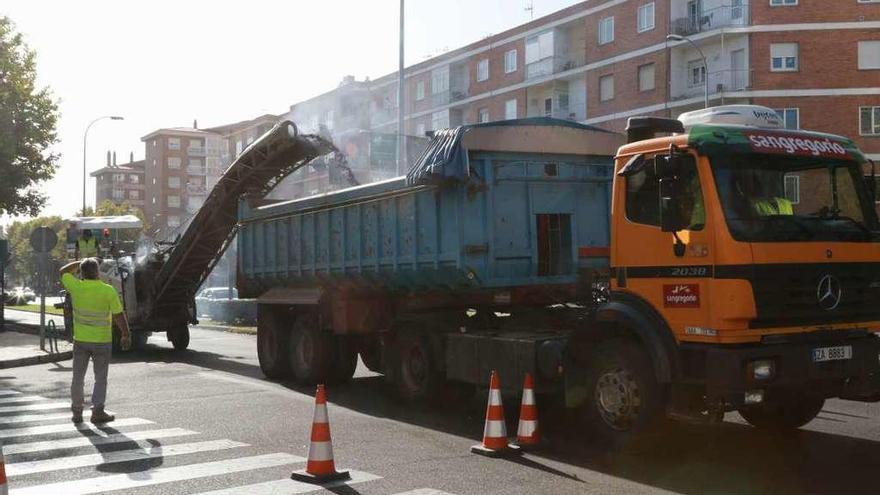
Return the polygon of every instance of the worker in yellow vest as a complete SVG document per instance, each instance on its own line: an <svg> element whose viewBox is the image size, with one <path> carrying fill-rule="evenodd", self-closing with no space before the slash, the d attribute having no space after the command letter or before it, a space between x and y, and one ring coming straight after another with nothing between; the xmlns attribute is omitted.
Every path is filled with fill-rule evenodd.
<svg viewBox="0 0 880 495"><path fill-rule="evenodd" d="M72 421L77 424L83 422L83 398L84 379L90 358L93 363L94 387L91 399L92 407L91 423L112 422L116 417L105 412L105 404L109 364L112 352L112 325L115 324L121 332L121 344L123 349L130 347L130 332L127 319L116 290L99 279L98 261L94 258L87 258L81 261L74 261L60 269L61 283L71 296L73 309L73 374L71 386L71 399ZM78 267L83 279L76 278L73 274Z"/></svg>
<svg viewBox="0 0 880 495"><path fill-rule="evenodd" d="M760 216L789 215L794 215L792 203L791 201L785 198L777 197L772 197L768 198L752 198L752 205L756 212Z"/></svg>
<svg viewBox="0 0 880 495"><path fill-rule="evenodd" d="M91 230L85 229L82 233L81 237L78 239L75 248L75 259L82 260L88 258L95 258L98 254L98 241L93 235Z"/></svg>

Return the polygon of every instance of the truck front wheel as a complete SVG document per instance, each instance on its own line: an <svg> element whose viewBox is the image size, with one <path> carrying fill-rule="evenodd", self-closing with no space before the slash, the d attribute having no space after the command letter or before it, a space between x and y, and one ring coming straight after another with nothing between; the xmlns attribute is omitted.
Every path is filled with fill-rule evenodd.
<svg viewBox="0 0 880 495"><path fill-rule="evenodd" d="M261 370L267 378L277 379L286 377L290 371L288 348L290 337L290 331L282 326L277 313L281 310L267 309L261 305L258 309L257 336L258 359Z"/></svg>
<svg viewBox="0 0 880 495"><path fill-rule="evenodd" d="M407 401L414 401L438 399L443 383L443 376L439 369L439 364L432 350L427 338L414 335L404 335L399 336L396 347L394 378L400 396Z"/></svg>
<svg viewBox="0 0 880 495"><path fill-rule="evenodd" d="M613 448L624 447L654 427L661 419L664 406L663 391L653 372L649 356L635 342L625 339L615 339L598 343L589 353L587 365L587 401L583 407L588 429L601 441L609 444Z"/></svg>
<svg viewBox="0 0 880 495"><path fill-rule="evenodd" d="M825 402L825 398L798 393L792 393L774 397L769 397L767 401L757 405L745 407L739 410L740 415L749 423L757 428L782 431L793 430L805 425L814 419L822 409Z"/></svg>
<svg viewBox="0 0 880 495"><path fill-rule="evenodd" d="M170 340L175 350L182 351L187 349L190 341L190 334L188 325L183 324L167 331L168 340Z"/></svg>

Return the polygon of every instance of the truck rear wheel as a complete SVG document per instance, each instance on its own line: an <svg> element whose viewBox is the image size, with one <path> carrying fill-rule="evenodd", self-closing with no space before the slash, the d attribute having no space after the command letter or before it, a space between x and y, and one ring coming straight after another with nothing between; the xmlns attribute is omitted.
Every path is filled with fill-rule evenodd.
<svg viewBox="0 0 880 495"><path fill-rule="evenodd" d="M302 315L296 320L289 344L289 357L294 376L299 383L304 384L323 383L329 376L329 368L332 361L334 350L333 336L319 328L317 315L310 313Z"/></svg>
<svg viewBox="0 0 880 495"><path fill-rule="evenodd" d="M133 350L139 351L144 350L147 344L149 335L147 332L131 332L131 345Z"/></svg>
<svg viewBox="0 0 880 495"><path fill-rule="evenodd" d="M444 381L437 358L432 350L428 339L422 336L402 334L398 338L395 348L396 354L394 359L396 365L393 374L394 380L400 397L407 401L418 401L435 399L440 397Z"/></svg>
<svg viewBox="0 0 880 495"><path fill-rule="evenodd" d="M821 411L825 402L825 398L798 393L792 393L776 397L760 404L743 408L739 410L740 415L748 422L757 428L763 429L784 431L797 429L813 420Z"/></svg>
<svg viewBox="0 0 880 495"><path fill-rule="evenodd" d="M348 382L353 377L357 367L358 352L354 342L349 338L336 335L333 339L335 346L334 358L330 364L331 368L330 375L327 380L337 384Z"/></svg>
<svg viewBox="0 0 880 495"><path fill-rule="evenodd" d="M188 324L182 324L173 329L167 331L168 340L170 340L175 350L182 351L187 349L190 341L190 334Z"/></svg>
<svg viewBox="0 0 880 495"><path fill-rule="evenodd" d="M257 343L258 358L261 370L267 378L274 379L284 378L290 374L290 366L288 349L290 337L290 331L282 326L278 314L279 310L266 308L262 304L258 309L259 314L258 318Z"/></svg>
<svg viewBox="0 0 880 495"><path fill-rule="evenodd" d="M624 339L613 339L597 344L590 352L587 375L588 398L584 406L584 413L588 429L604 442L613 448L626 447L639 437L653 428L661 420L664 405L662 389L654 375L649 356L634 342Z"/></svg>

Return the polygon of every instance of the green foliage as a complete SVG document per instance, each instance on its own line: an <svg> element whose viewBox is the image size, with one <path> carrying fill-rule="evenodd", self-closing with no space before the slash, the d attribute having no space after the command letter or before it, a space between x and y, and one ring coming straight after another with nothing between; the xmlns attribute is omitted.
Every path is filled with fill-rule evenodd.
<svg viewBox="0 0 880 495"><path fill-rule="evenodd" d="M38 270L38 259L31 246L29 240L31 234L34 229L41 226L46 226L52 229L58 236L58 243L50 252L50 270L56 270L67 257L65 246L65 230L66 226L61 216L48 216L35 218L27 221L16 221L7 227L7 238L9 242L10 259L7 269L7 287L18 285L36 286L36 277ZM56 282L58 277L50 274L49 279L51 287Z"/></svg>
<svg viewBox="0 0 880 495"><path fill-rule="evenodd" d="M48 198L36 188L40 183L54 177L58 155L49 152L48 148L57 141L56 132L58 109L47 88L39 89L35 86L36 75L35 52L29 49L23 41L21 34L15 32L13 23L7 17L0 17L0 178L0 213L37 216Z"/></svg>

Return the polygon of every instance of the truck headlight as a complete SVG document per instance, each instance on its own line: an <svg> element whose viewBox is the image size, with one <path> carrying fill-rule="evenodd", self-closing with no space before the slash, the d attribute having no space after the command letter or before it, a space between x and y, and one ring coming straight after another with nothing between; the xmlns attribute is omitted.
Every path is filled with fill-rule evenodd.
<svg viewBox="0 0 880 495"><path fill-rule="evenodd" d="M768 380L774 377L775 373L775 363L773 359L758 359L750 362L748 366L748 376L752 379L762 381Z"/></svg>

